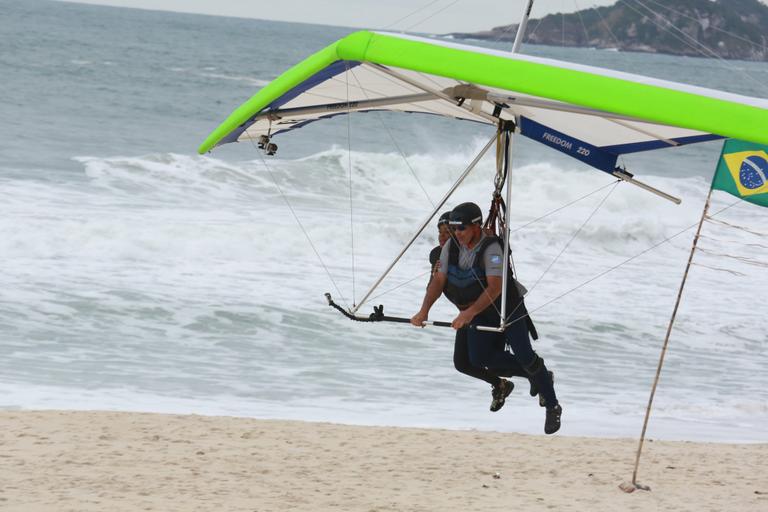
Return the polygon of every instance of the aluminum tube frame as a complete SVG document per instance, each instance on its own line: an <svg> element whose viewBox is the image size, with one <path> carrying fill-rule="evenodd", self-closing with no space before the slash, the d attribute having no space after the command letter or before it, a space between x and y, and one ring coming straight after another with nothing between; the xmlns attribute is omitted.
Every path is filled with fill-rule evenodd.
<svg viewBox="0 0 768 512"><path fill-rule="evenodd" d="M438 203L430 214L410 240L365 295L361 300L359 304L353 306L350 312L354 314L364 305L373 292L381 283L418 237L429 224L437 213L476 166L482 158L492 146L498 136L495 131L490 140L481 150L450 189Z"/></svg>
<svg viewBox="0 0 768 512"><path fill-rule="evenodd" d="M499 332L499 333L504 331L504 328L498 327L481 326L477 325L479 326L475 326L475 329L479 331L488 332Z"/></svg>
<svg viewBox="0 0 768 512"><path fill-rule="evenodd" d="M571 105L557 101L524 96L515 96L488 91L484 99L495 104L506 104L510 107L517 106L525 106L563 112L601 117L613 121L619 120L623 121L640 122L650 125L656 124L633 117L590 108ZM628 128L635 129L633 126ZM655 138L657 136L649 135Z"/></svg>
<svg viewBox="0 0 768 512"><path fill-rule="evenodd" d="M287 116L304 114L331 113L351 111L358 111L370 108L406 103L415 103L439 99L439 97L431 93L423 93L368 100L363 100L322 104L266 111L256 116L256 120L264 118L275 121Z"/></svg>
<svg viewBox="0 0 768 512"><path fill-rule="evenodd" d="M518 104L568 112L590 115L600 115L601 111L592 111L578 107L574 107L560 104L556 102L552 102L528 98L518 98L492 93L488 93L487 97L488 101L505 103L514 102ZM622 180L670 201L676 204L681 204L682 200L636 179L631 175L625 171L618 169L610 174ZM633 120L632 118L615 116L609 113L603 113L607 116L612 116L615 118L609 120L622 124L616 119ZM515 116L516 123L519 127L519 118ZM670 147L674 147L673 141L669 141ZM663 141L668 142L664 139L657 139ZM508 107L503 110L509 110ZM655 136L651 134L647 134L650 136Z"/></svg>
<svg viewBox="0 0 768 512"><path fill-rule="evenodd" d="M535 0L528 0L527 6L524 12L515 37L512 48L511 53L518 53L520 47L526 30L528 21L530 17L531 11Z"/></svg>
<svg viewBox="0 0 768 512"><path fill-rule="evenodd" d="M612 175L626 182L634 185L640 188L679 205L683 201L679 198L671 195L637 180L631 175L622 170L618 169L612 173Z"/></svg>
<svg viewBox="0 0 768 512"><path fill-rule="evenodd" d="M419 89L436 96L448 102L458 108L462 109L483 119L494 125L498 123L498 118L479 109L475 110L463 103L459 105L455 98L451 97L442 91L421 83L408 77L385 66L368 62L362 64L368 66L405 82Z"/></svg>
<svg viewBox="0 0 768 512"><path fill-rule="evenodd" d="M500 319L500 324L498 328L486 326L476 326L476 330L487 332L504 332L507 325L507 314L506 310L508 282L510 243L510 232L509 225L511 217L511 187L512 165L512 147L514 132L509 130L504 136L508 138L509 143L505 157L507 166L506 187L506 203L507 207L505 213L505 233L503 233L504 246L503 249L503 260L505 263L503 267L502 280L502 295Z"/></svg>
<svg viewBox="0 0 768 512"><path fill-rule="evenodd" d="M505 230L503 236L504 240L502 285L502 293L500 321L499 329L502 330L506 328L507 314L507 296L509 264L510 239L510 232L509 225L511 214L511 188L512 166L512 147L514 132L509 131L502 135L507 138L507 151L505 155L505 162L507 170L506 181L506 193Z"/></svg>

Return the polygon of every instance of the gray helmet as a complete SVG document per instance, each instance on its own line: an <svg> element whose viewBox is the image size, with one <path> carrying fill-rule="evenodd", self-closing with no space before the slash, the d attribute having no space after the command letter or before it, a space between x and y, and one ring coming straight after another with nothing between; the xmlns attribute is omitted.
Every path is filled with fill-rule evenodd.
<svg viewBox="0 0 768 512"><path fill-rule="evenodd" d="M452 226L476 224L482 223L482 212L480 208L477 204L471 202L467 202L458 205L451 211L450 216L449 225Z"/></svg>

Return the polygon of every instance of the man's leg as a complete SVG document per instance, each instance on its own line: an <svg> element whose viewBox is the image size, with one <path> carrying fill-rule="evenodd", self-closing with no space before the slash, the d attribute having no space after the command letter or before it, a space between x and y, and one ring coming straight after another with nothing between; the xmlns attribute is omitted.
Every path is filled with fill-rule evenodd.
<svg viewBox="0 0 768 512"><path fill-rule="evenodd" d="M560 418L562 410L555 393L553 379L542 358L532 349L527 327L524 321L516 321L509 325L505 331L504 336L507 344L512 351L515 357L530 376L531 380L535 383L546 410L545 433L551 434L560 429Z"/></svg>
<svg viewBox="0 0 768 512"><path fill-rule="evenodd" d="M528 381L530 389L529 393L531 397L539 396L539 403L541 407L545 407L545 398L539 393L539 389L532 375L529 375L515 358L515 362L507 361L506 364L510 364L513 366L509 368L494 368L488 369L493 373L501 377L520 377L524 378ZM549 370L549 379L551 383L554 379L553 372Z"/></svg>
<svg viewBox="0 0 768 512"><path fill-rule="evenodd" d="M477 366L472 364L469 357L468 344L468 327L457 330L455 340L453 359L456 370L467 375L486 382L494 386L498 385L500 379L498 374L485 368L484 366Z"/></svg>
<svg viewBox="0 0 768 512"><path fill-rule="evenodd" d="M559 430L561 408L557 400L553 384L543 360L533 351L524 322L513 322L503 333L488 332L471 329L469 335L470 360L474 366L486 366L491 369L506 368L513 368L517 365L521 366L535 383L544 400L547 411L545 426L545 433L551 434ZM508 352L505 347L505 342L513 352Z"/></svg>
<svg viewBox="0 0 768 512"><path fill-rule="evenodd" d="M545 407L545 401L543 397L539 392L538 387L534 381L531 376L527 376L529 382L530 388L529 393L531 397L539 396L539 403L541 407ZM551 382L554 383L554 376L553 371L549 371L549 376Z"/></svg>
<svg viewBox="0 0 768 512"><path fill-rule="evenodd" d="M470 361L473 366L487 367L493 371L511 370L516 371L522 367L513 354L504 350L505 339L502 333L483 331L478 330L474 328L469 328L468 339Z"/></svg>
<svg viewBox="0 0 768 512"><path fill-rule="evenodd" d="M490 407L491 412L495 412L501 409L505 403L506 398L514 388L514 384L510 381L500 378L500 372L473 365L469 359L468 336L467 334L468 328L465 327L457 330L456 334L453 359L456 370L470 376L487 382L492 385L492 401Z"/></svg>

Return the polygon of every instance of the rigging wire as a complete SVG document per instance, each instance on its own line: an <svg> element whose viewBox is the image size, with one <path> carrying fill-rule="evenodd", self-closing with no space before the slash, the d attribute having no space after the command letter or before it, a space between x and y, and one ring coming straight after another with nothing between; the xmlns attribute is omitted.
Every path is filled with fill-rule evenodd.
<svg viewBox="0 0 768 512"><path fill-rule="evenodd" d="M611 186L615 186L615 182L612 181L579 198L557 208L519 227L514 230L510 231L510 236L515 233L524 229L579 202ZM381 293L371 298L370 301L383 296L390 292L410 283L419 278L427 274L430 271L425 271L391 289ZM513 265L513 272L517 275L514 268L514 262Z"/></svg>
<svg viewBox="0 0 768 512"><path fill-rule="evenodd" d="M583 20L577 0L573 0L576 11L575 11L580 21L580 22L585 34L585 43L589 45L590 38L586 25Z"/></svg>
<svg viewBox="0 0 768 512"><path fill-rule="evenodd" d="M666 238L636 254L610 267L602 272L571 288L534 309L529 309L528 314L515 319L514 322L520 321L538 311L552 304L614 271L667 243L696 227L699 223L697 222L682 229L676 233ZM743 201L738 200L733 203L724 207L713 214L706 216L709 218L714 217L732 208ZM696 263L692 263L695 265L715 270L724 271L739 275L739 273L730 270L711 267Z"/></svg>
<svg viewBox="0 0 768 512"><path fill-rule="evenodd" d="M290 202L280 186L272 170L266 161L260 150L256 146L254 139L250 139L254 148L256 148L264 167L268 172L272 180L280 195L286 204L294 219L300 228L306 239L326 273L334 288L341 298L347 307L349 307L344 295L341 291L324 261L304 226ZM232 172L251 180L256 181L254 177L246 173L230 170Z"/></svg>
<svg viewBox="0 0 768 512"><path fill-rule="evenodd" d="M510 32L514 24L508 24L501 32L498 36L493 39L493 43L498 43L503 36ZM540 18L537 23L533 31L528 34L523 33L522 35L521 44L525 42L526 37L533 34L539 26L541 24L542 18ZM520 26L522 22L522 18L520 23L518 23L517 30L520 30ZM522 15L525 16L525 13Z"/></svg>
<svg viewBox="0 0 768 512"><path fill-rule="evenodd" d="M616 180L613 184L613 186L587 218L583 222L561 250L555 257L531 287L530 287L526 296L528 296L537 286L562 255L577 237L583 229L591 220L596 214L616 189L621 180Z"/></svg>
<svg viewBox="0 0 768 512"><path fill-rule="evenodd" d="M348 106L348 121L347 125L348 145L349 186L350 198L350 223L352 250L353 290L353 303L355 296L355 275L354 238L353 209L352 176L351 138L351 121L349 115L351 111ZM327 267L323 262L319 254L306 231L287 198L283 193L272 172L263 157L261 157L264 165L270 174L275 185L291 211L294 217L304 233L308 241L312 247L316 255L325 269L334 286L341 297L344 298L333 279ZM550 269L573 241L586 224L592 217L612 193L618 184L618 182L609 184L583 197L585 198L609 186L613 185L614 188L609 192L597 208L587 219L569 241L566 245L545 270L530 290L536 287L544 276ZM379 114L379 118L393 142L396 148L400 153L430 203L434 204L418 178L403 152L395 140L389 128ZM428 17L405 29L408 30L428 20L459 2L461 0L455 0L432 14ZM565 208L570 205L583 199L583 198L574 201L550 213L516 229L514 233L530 225L539 220ZM423 276L429 272L425 272L405 282L390 290L388 290L374 297L374 299L391 292ZM435 0L405 17L390 25L391 26L435 4L439 0ZM588 32L579 13L580 19L587 38L589 38ZM347 102L349 106L349 79L347 75ZM638 0L636 0L638 4L651 11L654 12L653 10ZM562 19L563 27L563 46L565 39L564 33L565 23L564 15ZM512 27L510 25L501 35L497 37L496 41L507 31ZM714 52L705 46L697 42L700 45L709 51L714 55ZM603 23L605 26L605 21L597 10L597 8L595 8ZM606 27L616 41L615 36L606 24ZM704 54L691 45L686 43L690 47L702 54ZM359 81L352 71L353 76L359 85ZM578 15L578 5L575 0L574 3L576 6ZM670 240L672 238L662 241L661 243ZM347 66L347 73L351 72ZM681 31L678 28L673 26L676 30ZM636 256L643 255L646 251ZM724 60L716 56L720 61ZM629 262L633 258L621 264ZM600 277L606 273L604 273L596 277ZM537 27L538 29L538 24L534 30L534 33ZM660 27L663 29L669 31L663 27ZM672 36L677 37L673 33ZM546 305L553 301L549 301ZM632 8L637 12L637 9ZM539 19L539 24L542 22ZM653 246L652 249L658 246ZM687 36L684 32L683 34Z"/></svg>
<svg viewBox="0 0 768 512"><path fill-rule="evenodd" d="M420 180L417 175L400 146L397 142L391 130L384 120L380 112L376 110L377 117L384 128L393 144L401 156L426 198L433 207L436 206L434 202ZM362 85L354 70L349 70L366 99L370 99L366 90Z"/></svg>
<svg viewBox="0 0 768 512"><path fill-rule="evenodd" d="M617 180L612 187L590 214L582 223L564 246L525 294L523 298L528 297L563 254L580 233L583 229L602 207L607 200L612 194L615 191L621 180ZM517 305L505 318L505 323L509 320L524 303L521 300Z"/></svg>
<svg viewBox="0 0 768 512"><path fill-rule="evenodd" d="M512 24L508 25L503 29L499 35L494 38L492 42L494 43L498 43L504 35L505 35L512 30L511 29L515 25ZM518 25L518 31L519 29L519 23Z"/></svg>
<svg viewBox="0 0 768 512"><path fill-rule="evenodd" d="M617 183L613 181L589 193L562 206L543 215L513 230L510 234L513 234L526 228L556 213L599 192L608 187L613 186Z"/></svg>
<svg viewBox="0 0 768 512"><path fill-rule="evenodd" d="M440 9L436 11L429 16L410 26L404 29L403 31L408 31L417 26L431 19L462 0L454 0L454 1Z"/></svg>
<svg viewBox="0 0 768 512"><path fill-rule="evenodd" d="M498 36L494 37L492 42L494 43L498 43L501 39L503 37L511 30L514 25L511 25L511 24L506 26L501 32Z"/></svg>
<svg viewBox="0 0 768 512"><path fill-rule="evenodd" d="M527 34L523 34L523 40L521 40L521 44L524 43L526 38L530 40L531 37L535 34L537 30L540 26L545 16L541 16L538 20L534 28Z"/></svg>
<svg viewBox="0 0 768 512"><path fill-rule="evenodd" d="M503 132L500 124L495 137L497 150L497 174L502 172L502 169L499 169L499 149L502 145L506 148L508 148L509 142L509 133L506 131ZM485 292L486 287L478 275L472 270L474 276ZM507 170L507 159L504 158L503 172L506 177ZM494 301L491 302L496 311L501 315L499 310ZM416 279L418 276L404 283L396 288L406 284ZM498 188L499 186L498 181L499 177L497 175L497 188L496 192L498 193ZM458 241L452 236L454 243L458 244ZM380 294L376 296L379 297L385 293ZM486 149L493 140L486 146ZM509 153L505 152L506 156ZM503 181L500 185L503 186ZM504 144L501 144L503 140Z"/></svg>
<svg viewBox="0 0 768 512"><path fill-rule="evenodd" d="M483 227L483 231L489 230L495 235L497 227L502 236L509 236L505 220L507 206L501 196L501 192L505 184L511 188L511 179L509 163L511 139L510 130L500 122L497 129L496 144L496 175L494 179L494 189L491 209ZM503 316L501 309L496 304L496 300L487 293L487 286L471 266L472 275L489 299L491 304L499 317ZM508 253L514 269L514 258L513 260L511 248ZM452 239L458 245L459 241L451 234ZM504 211L499 215L499 209ZM506 282L502 286L509 286Z"/></svg>
<svg viewBox="0 0 768 512"><path fill-rule="evenodd" d="M617 50L621 45L618 39L611 29L609 25L608 25L600 12L600 8L596 6L592 7L598 15L600 19L602 24L606 29L611 36L613 40L616 45Z"/></svg>
<svg viewBox="0 0 768 512"><path fill-rule="evenodd" d="M351 71L347 64L347 72L346 81L348 112L347 127L348 153L349 185L350 217L350 224L352 251L352 292L353 304L355 299L355 271L354 236L354 217L353 210L354 206L353 195L353 173L351 149L351 107L349 106L350 96L349 86L350 87L348 74L351 72L355 80L359 83L357 76ZM612 185L613 187L593 212L584 222L574 234L565 246L545 270L529 291L529 294L539 283L575 239L582 230L602 206L608 198L615 190L620 180L604 186L597 190L558 209L527 224L516 229L514 232L518 231L587 197L607 187ZM260 155L263 165L268 172L277 189L297 222L318 259L325 270L334 287L341 298L346 301L335 282L330 272L321 257L309 235L279 184L275 176L263 156ZM693 227L692 225L679 233L670 237L614 267L606 271L537 308L533 311L538 311L538 310L608 273L612 271L668 241L688 230ZM434 204L413 170L405 155L395 140L389 128L381 117L377 111L380 120L390 137L417 181L428 200L434 205ZM429 270L401 284L374 297L372 300L392 292L423 276L429 272ZM461 0L456 0L437 11L427 18L405 29L408 30L426 21L459 2ZM730 206L706 218L724 224L731 225L723 221L713 219L711 218L730 207ZM711 50L701 43L695 42L706 49L722 62L724 60L719 57ZM589 35L580 13L579 15L587 40ZM563 15L562 19L563 29L563 46L565 43L565 19ZM407 18L425 8L437 3L437 0L418 10L405 18ZM640 0L636 0L638 4L652 12L654 12L651 8L643 4ZM710 251L704 250L702 251L722 256L727 256L738 259L742 258L726 255L728 254L721 255ZM241 173L237 171L232 171L249 178L254 179L253 177L245 173ZM686 43L690 47L702 54L704 54L691 45ZM673 25L676 31L682 31ZM576 6L578 15L578 5L574 0ZM605 22L601 15L600 17L604 24ZM506 31L510 30L511 26L504 30ZM766 265L759 262L754 262L762 265ZM403 18L394 23L399 23ZM660 25L662 29L669 31ZM752 232L752 233L765 236L761 234ZM753 79L750 75L746 75ZM610 28L607 27L610 33ZM682 34L688 37L687 34ZM723 271L733 272L728 270Z"/></svg>
<svg viewBox="0 0 768 512"><path fill-rule="evenodd" d="M613 271L636 259L694 228L698 225L698 220L697 222L685 228L673 235L664 239L648 248L638 253L611 267L591 278L561 294L536 308L528 312L528 316L537 311L559 300L577 290L587 285ZM711 216L715 216L739 204L742 200L738 200L730 205L723 208ZM525 318L526 314L518 318L515 322Z"/></svg>
<svg viewBox="0 0 768 512"><path fill-rule="evenodd" d="M353 308L356 304L355 291L355 247L354 243L353 194L353 185L352 176L353 172L352 163L351 136L351 111L349 87L349 64L345 60L345 68L347 111L347 131L348 153L349 194L350 214L350 230L351 252L352 278L352 298Z"/></svg>
<svg viewBox="0 0 768 512"><path fill-rule="evenodd" d="M404 286L409 284L417 279L421 278L431 272L431 268L430 270L425 271L414 277L394 287L376 295L368 299L369 302L374 300L398 289Z"/></svg>
<svg viewBox="0 0 768 512"><path fill-rule="evenodd" d="M711 24L708 28L723 33L747 43L756 48L761 49L765 51L765 45L760 45L746 38L742 37L735 33L717 27ZM676 10L671 7L662 4L654 0L646 0L660 7L668 10L680 16L688 19L694 21L699 22L699 20L688 15L682 12Z"/></svg>
<svg viewBox="0 0 768 512"><path fill-rule="evenodd" d="M610 267L602 272L571 288L534 309L529 309L528 314L515 319L513 322L517 322L546 307L618 269L665 244L670 242L698 225L698 221L682 229L676 233L666 238L636 254ZM427 271L403 283L392 289L378 295L374 298L378 298L391 292L427 274L430 271ZM724 207L713 214L707 216L708 219L717 216L730 209L742 202L740 200ZM743 274L732 270L706 266L702 264L694 263L696 265L718 271L723 271L728 272L734 275L743 276ZM616 184L612 183L614 190Z"/></svg>
<svg viewBox="0 0 768 512"><path fill-rule="evenodd" d="M677 32L693 43L688 42L677 35L669 29L665 27L650 17L644 14L636 8L631 5L628 0L624 0L624 4L640 15L648 18L653 23L664 31L669 33L673 37L698 53L703 56L713 58L719 61L722 68L741 74L760 86L761 90L765 90L766 86L756 78L742 69L731 65L717 53L696 39L677 27L668 19L664 15L657 12L647 6L640 0L634 0L638 4L654 15L662 19ZM705 49L706 53L697 47Z"/></svg>
<svg viewBox="0 0 768 512"><path fill-rule="evenodd" d="M433 0L427 4L398 19L398 20L383 27L383 31L389 29L408 18L428 8L434 4L439 2L443 0Z"/></svg>
<svg viewBox="0 0 768 512"><path fill-rule="evenodd" d="M562 37L561 43L561 47L565 48L565 13L563 8L563 12L561 14ZM563 7L563 0L561 0L561 7Z"/></svg>
<svg viewBox="0 0 768 512"><path fill-rule="evenodd" d="M667 32L681 42L701 55L708 57L714 57L719 60L723 60L716 52L697 40L697 39L681 30L662 14L655 11L651 8L644 4L639 0L635 0L639 6L646 10L656 17L660 18L666 22L668 26L678 32L690 42L688 42L673 33L672 30L662 25L636 8L631 5L628 0L624 0L625 5L644 18L647 18L658 27ZM700 49L706 50L706 53Z"/></svg>

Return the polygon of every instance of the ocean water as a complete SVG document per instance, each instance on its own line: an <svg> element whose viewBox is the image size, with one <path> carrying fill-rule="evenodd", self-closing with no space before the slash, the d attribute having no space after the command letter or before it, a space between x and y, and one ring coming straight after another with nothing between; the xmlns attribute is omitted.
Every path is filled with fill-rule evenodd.
<svg viewBox="0 0 768 512"><path fill-rule="evenodd" d="M278 156L265 159L248 144L227 145L204 157L195 148L228 113L286 68L351 31L344 28L109 8L36 0L21 2L0 0L0 88L0 195L0 407L134 410L541 433L544 415L521 381L499 413L489 413L489 386L457 373L452 366L453 334L451 330L350 322L328 307L322 294L329 291L343 304L357 302L492 133L484 127L407 115L357 114L314 125L280 139ZM515 140L513 247L519 279L532 290L527 301L542 337L534 346L553 371L564 411L562 435L638 436L658 357L720 146L715 143L628 157L625 163L638 177L684 200L677 206L566 159L529 141ZM764 326L768 308L768 211L716 192L711 211L724 223L706 222L673 333L648 433L656 439L768 442L768 334ZM639 73L756 96L768 97L768 64L527 46L528 53ZM410 316L418 310L425 287L426 255L437 239L429 228L375 294L390 315ZM486 158L452 201L489 200L493 164ZM452 308L438 302L431 318L451 320ZM536 221L581 197L585 199Z"/></svg>

